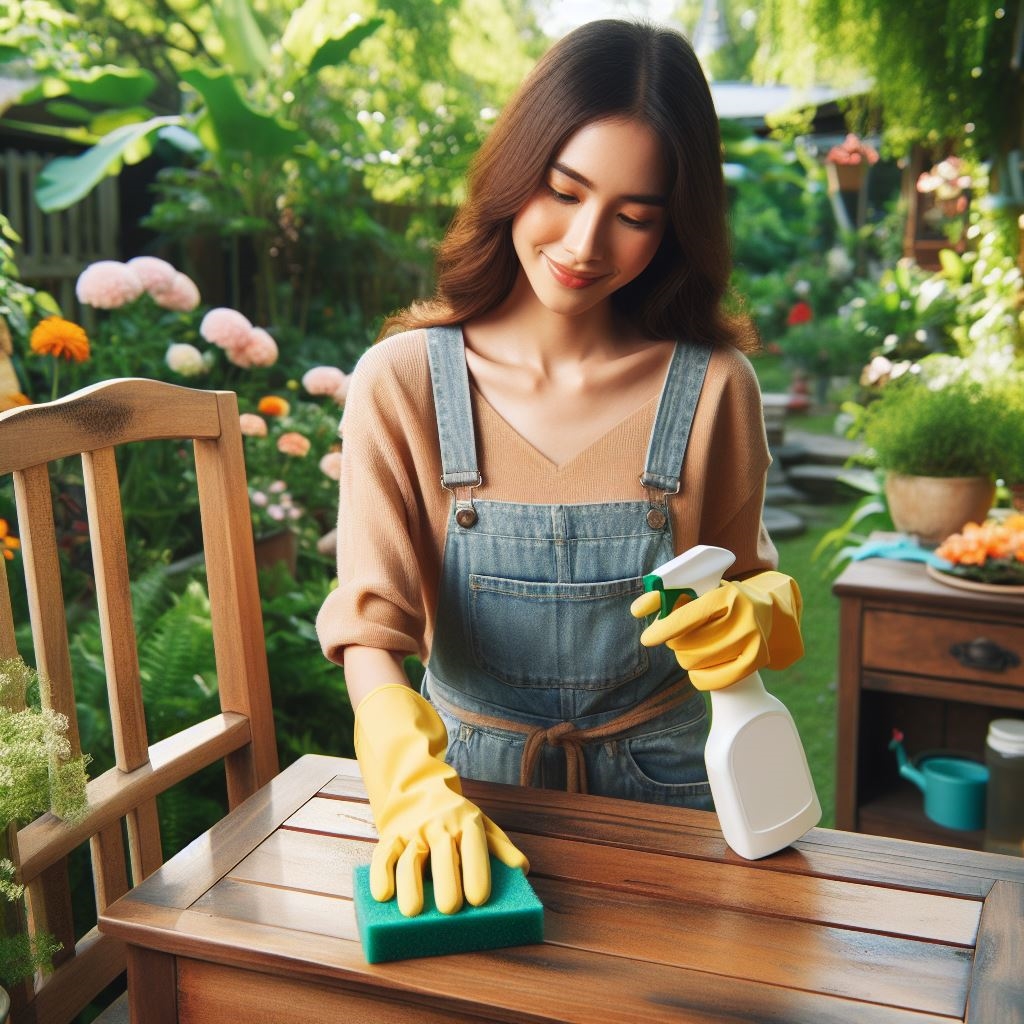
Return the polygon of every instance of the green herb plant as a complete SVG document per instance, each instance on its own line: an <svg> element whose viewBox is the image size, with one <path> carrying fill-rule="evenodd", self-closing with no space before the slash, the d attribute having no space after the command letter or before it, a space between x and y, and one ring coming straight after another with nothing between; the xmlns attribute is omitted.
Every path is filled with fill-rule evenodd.
<svg viewBox="0 0 1024 1024"><path fill-rule="evenodd" d="M62 947L49 935L30 935L24 928L20 902L23 895L10 854L11 831L20 824L48 811L69 822L81 818L87 807L86 790L88 755L74 756L67 735L68 719L60 713L28 703L27 696L39 688L39 676L19 658L0 660L0 982L8 986L32 975L38 969L48 966L54 953Z"/></svg>
<svg viewBox="0 0 1024 1024"><path fill-rule="evenodd" d="M868 448L866 458L880 469L907 475L943 477L998 476L1008 436L1007 410L998 393L979 382L965 377L952 380L939 387L916 372L908 372L886 384L878 397L865 406L850 405L848 409L856 418L854 433L862 436Z"/></svg>

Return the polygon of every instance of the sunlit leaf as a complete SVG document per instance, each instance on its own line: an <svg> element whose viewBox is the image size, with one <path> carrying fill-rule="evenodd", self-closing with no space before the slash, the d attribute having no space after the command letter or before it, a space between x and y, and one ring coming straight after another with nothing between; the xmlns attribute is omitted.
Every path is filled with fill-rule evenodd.
<svg viewBox="0 0 1024 1024"><path fill-rule="evenodd" d="M328 40L317 51L310 61L309 66L310 74L315 73L324 67L339 64L347 60L358 45L372 34L384 23L382 19L376 18L355 26L342 37Z"/></svg>
<svg viewBox="0 0 1024 1024"><path fill-rule="evenodd" d="M213 14L222 37L225 49L225 62L239 74L248 77L255 77L263 72L270 60L270 49L257 23L247 0L221 0L213 6Z"/></svg>
<svg viewBox="0 0 1024 1024"><path fill-rule="evenodd" d="M61 77L70 95L79 100L105 105L118 106L129 106L141 103L151 94L157 82L152 73L142 68L129 69L110 65L100 67L64 72Z"/></svg>
<svg viewBox="0 0 1024 1024"><path fill-rule="evenodd" d="M163 127L182 122L179 116L155 117L142 123L125 125L116 129L90 149L75 157L59 157L50 162L38 177L35 192L37 203L44 212L66 209L88 194L103 177L119 169L126 156L132 156L140 141Z"/></svg>
<svg viewBox="0 0 1024 1024"><path fill-rule="evenodd" d="M271 115L256 111L239 94L235 78L225 71L209 72L199 68L192 68L182 73L182 79L199 92L206 104L205 121L197 126L198 135L211 150L245 152L260 156L280 156L289 152L302 141L303 135L294 125L283 122Z"/></svg>

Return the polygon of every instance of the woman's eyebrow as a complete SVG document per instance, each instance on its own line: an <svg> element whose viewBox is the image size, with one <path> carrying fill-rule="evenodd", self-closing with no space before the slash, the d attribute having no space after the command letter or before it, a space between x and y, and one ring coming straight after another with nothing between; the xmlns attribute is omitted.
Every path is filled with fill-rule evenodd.
<svg viewBox="0 0 1024 1024"><path fill-rule="evenodd" d="M558 161L553 161L551 165L553 169L577 182L584 187L592 191L594 187L593 183L581 173ZM667 201L664 196L653 194L635 194L622 196L624 200L631 202L662 207L667 206Z"/></svg>

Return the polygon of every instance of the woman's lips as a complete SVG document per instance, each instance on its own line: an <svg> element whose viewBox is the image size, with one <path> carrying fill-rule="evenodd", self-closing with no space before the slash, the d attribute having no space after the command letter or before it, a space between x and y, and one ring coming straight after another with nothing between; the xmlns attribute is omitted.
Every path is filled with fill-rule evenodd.
<svg viewBox="0 0 1024 1024"><path fill-rule="evenodd" d="M552 276L563 286L574 289L583 289L593 284L605 275L582 276L568 269L545 255Z"/></svg>

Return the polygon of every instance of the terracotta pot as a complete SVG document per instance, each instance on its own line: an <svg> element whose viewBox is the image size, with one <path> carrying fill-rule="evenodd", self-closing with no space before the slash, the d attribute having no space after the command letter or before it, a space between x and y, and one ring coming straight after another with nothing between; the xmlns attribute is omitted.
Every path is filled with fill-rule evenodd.
<svg viewBox="0 0 1024 1024"><path fill-rule="evenodd" d="M274 564L283 562L287 567L291 575L295 575L297 566L298 544L298 535L290 530L284 529L274 533L260 536L255 538L255 555L257 568L268 568Z"/></svg>
<svg viewBox="0 0 1024 1024"><path fill-rule="evenodd" d="M922 544L936 545L952 534L960 531L966 522L982 522L990 512L995 494L995 483L988 477L933 477L908 475L889 472L886 477L885 488L891 517L897 529L916 538Z"/></svg>

